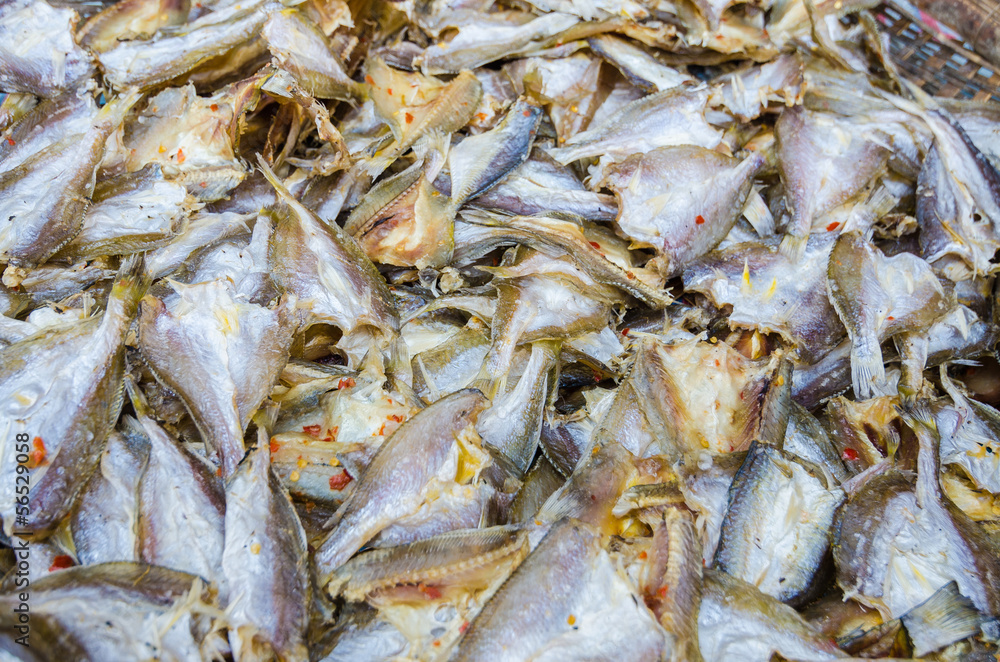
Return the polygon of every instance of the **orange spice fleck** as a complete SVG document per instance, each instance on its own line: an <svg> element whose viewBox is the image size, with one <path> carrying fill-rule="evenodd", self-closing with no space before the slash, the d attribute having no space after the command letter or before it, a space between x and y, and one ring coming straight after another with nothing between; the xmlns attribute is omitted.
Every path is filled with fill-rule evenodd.
<svg viewBox="0 0 1000 662"><path fill-rule="evenodd" d="M33 440L32 445L34 450L29 453L30 460L29 465L32 468L36 467L42 464L46 457L47 451L42 438L36 436Z"/></svg>
<svg viewBox="0 0 1000 662"><path fill-rule="evenodd" d="M526 117L530 117L531 115L531 111L527 109L523 111L523 115Z"/></svg>
<svg viewBox="0 0 1000 662"><path fill-rule="evenodd" d="M599 243L591 241L588 243L594 248L598 250L600 250L601 247L600 247Z"/></svg>
<svg viewBox="0 0 1000 662"><path fill-rule="evenodd" d="M831 231L831 232L835 230L839 227L840 223L838 222L831 222L826 228L827 231Z"/></svg>
<svg viewBox="0 0 1000 662"><path fill-rule="evenodd" d="M408 112L406 113L405 114L405 120L407 124L408 124L412 123L414 118L412 114Z"/></svg>
<svg viewBox="0 0 1000 662"><path fill-rule="evenodd" d="M357 384L354 379L350 377L339 380L337 388L340 389L353 387Z"/></svg>
<svg viewBox="0 0 1000 662"><path fill-rule="evenodd" d="M701 215L697 215L695 221L697 225L701 225L705 223L705 218Z"/></svg>
<svg viewBox="0 0 1000 662"><path fill-rule="evenodd" d="M183 152L183 148L179 148L176 155L177 159L177 163L180 164L184 163L186 157Z"/></svg>
<svg viewBox="0 0 1000 662"><path fill-rule="evenodd" d="M365 81L370 85L375 85L374 80L370 75L366 75L365 77Z"/></svg>
<svg viewBox="0 0 1000 662"><path fill-rule="evenodd" d="M851 448L845 448L842 454L842 459L850 461L856 460L858 459L858 455L857 451Z"/></svg>
<svg viewBox="0 0 1000 662"><path fill-rule="evenodd" d="M52 563L49 568L49 572L72 567L74 564L72 557L65 555L58 555L53 558Z"/></svg>
<svg viewBox="0 0 1000 662"><path fill-rule="evenodd" d="M392 89L393 88L387 88L387 91L389 95L391 95L393 94Z"/></svg>
<svg viewBox="0 0 1000 662"><path fill-rule="evenodd" d="M213 103L210 106L211 111L216 112L214 111L218 111L219 107L218 104Z"/></svg>
<svg viewBox="0 0 1000 662"><path fill-rule="evenodd" d="M641 560L645 560L648 556L647 551L643 551L639 553L638 558Z"/></svg>
<svg viewBox="0 0 1000 662"><path fill-rule="evenodd" d="M627 278L631 280L631 279L635 279L636 277L633 272L629 271L626 273Z"/></svg>
<svg viewBox="0 0 1000 662"><path fill-rule="evenodd" d="M277 453L280 449L280 444L272 438L269 445L270 449L270 453L273 454Z"/></svg>
<svg viewBox="0 0 1000 662"><path fill-rule="evenodd" d="M8 144L12 146L13 146L17 143L16 142L13 138L9 137L7 139Z"/></svg>
<svg viewBox="0 0 1000 662"><path fill-rule="evenodd" d="M318 437L321 430L323 426L316 424L314 425L303 426L303 432L309 435L314 437Z"/></svg>

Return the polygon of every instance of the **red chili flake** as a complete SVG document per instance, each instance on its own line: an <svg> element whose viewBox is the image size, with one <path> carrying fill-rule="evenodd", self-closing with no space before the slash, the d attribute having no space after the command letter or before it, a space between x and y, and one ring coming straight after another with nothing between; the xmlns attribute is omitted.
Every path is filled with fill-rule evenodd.
<svg viewBox="0 0 1000 662"><path fill-rule="evenodd" d="M827 226L826 230L831 232L835 230L839 227L840 223L838 222L832 222Z"/></svg>
<svg viewBox="0 0 1000 662"><path fill-rule="evenodd" d="M382 423L377 433L377 435L382 436L384 435L385 429L385 423Z"/></svg>
<svg viewBox="0 0 1000 662"><path fill-rule="evenodd" d="M705 218L701 215L697 215L695 221L697 225L701 225L705 223Z"/></svg>
<svg viewBox="0 0 1000 662"><path fill-rule="evenodd" d="M638 557L641 561L642 560L646 559L648 555L646 551L643 551L639 553Z"/></svg>
<svg viewBox="0 0 1000 662"><path fill-rule="evenodd" d="M186 158L183 152L182 148L179 148L176 155L177 161L178 164L182 164L185 160Z"/></svg>
<svg viewBox="0 0 1000 662"><path fill-rule="evenodd" d="M222 470L221 466L216 468L216 475L219 477L223 476L222 475Z"/></svg>
<svg viewBox="0 0 1000 662"><path fill-rule="evenodd" d="M631 279L635 279L636 277L633 272L629 271L626 273L627 278L631 280Z"/></svg>
<svg viewBox="0 0 1000 662"><path fill-rule="evenodd" d="M393 94L392 89L393 88L387 88L387 91L389 95L391 95Z"/></svg>
<svg viewBox="0 0 1000 662"><path fill-rule="evenodd" d="M199 185L202 188L206 188L207 186L207 182L200 182Z"/></svg>
<svg viewBox="0 0 1000 662"><path fill-rule="evenodd" d="M889 321L893 321L896 319L892 316L888 316L886 319Z"/></svg>
<svg viewBox="0 0 1000 662"><path fill-rule="evenodd" d="M46 457L47 453L44 443L41 437L36 436L33 440L33 449L29 454L30 460L33 466L37 467L43 463Z"/></svg>
<svg viewBox="0 0 1000 662"><path fill-rule="evenodd" d="M400 423L404 420L404 416L397 414L392 414L387 417L387 420L390 420L395 422Z"/></svg>
<svg viewBox="0 0 1000 662"><path fill-rule="evenodd" d="M842 454L842 459L852 461L858 459L858 455L857 451L851 448L845 448Z"/></svg>
<svg viewBox="0 0 1000 662"><path fill-rule="evenodd" d="M318 437L322 428L320 424L313 425L303 426L303 432L309 435L314 437Z"/></svg>
<svg viewBox="0 0 1000 662"><path fill-rule="evenodd" d="M72 567L74 564L72 557L65 555L58 555L53 558L51 566L49 568L49 572L51 572Z"/></svg>
<svg viewBox="0 0 1000 662"><path fill-rule="evenodd" d="M523 111L523 115L526 117L530 117L531 115L531 111L527 109Z"/></svg>
<svg viewBox="0 0 1000 662"><path fill-rule="evenodd" d="M270 448L270 453L273 454L277 453L280 449L280 444L276 441L272 439L269 444Z"/></svg>
<svg viewBox="0 0 1000 662"><path fill-rule="evenodd" d="M441 643L440 640L434 640L432 643L432 645L436 647L440 647Z"/></svg>
<svg viewBox="0 0 1000 662"><path fill-rule="evenodd" d="M662 598L666 597L668 590L668 586L663 586L658 590L658 594L660 598Z"/></svg>
<svg viewBox="0 0 1000 662"><path fill-rule="evenodd" d="M442 595L441 591L437 587L427 585L420 583L417 588L431 599L439 599Z"/></svg>
<svg viewBox="0 0 1000 662"><path fill-rule="evenodd" d="M213 103L210 106L211 111L216 112L214 111L218 111L219 107L218 104Z"/></svg>
<svg viewBox="0 0 1000 662"><path fill-rule="evenodd" d="M353 387L357 384L354 379L350 377L339 380L337 388L340 389Z"/></svg>
<svg viewBox="0 0 1000 662"><path fill-rule="evenodd" d="M602 249L601 248L599 244L599 243L591 241L588 243L594 248L598 250Z"/></svg>
<svg viewBox="0 0 1000 662"><path fill-rule="evenodd" d="M339 491L341 490L352 481L352 477L345 471L337 475L331 476L329 480L329 485L331 490Z"/></svg>
<svg viewBox="0 0 1000 662"><path fill-rule="evenodd" d="M470 624L470 622L466 620L467 621L463 621L462 625L461 625L459 630L460 634L464 634L465 632L468 628Z"/></svg>
<svg viewBox="0 0 1000 662"><path fill-rule="evenodd" d="M16 145L16 141L10 137L8 137L7 140L8 144L12 146Z"/></svg>
<svg viewBox="0 0 1000 662"><path fill-rule="evenodd" d="M477 119L480 121L485 121L487 118L487 114L482 112L476 114Z"/></svg>
<svg viewBox="0 0 1000 662"><path fill-rule="evenodd" d="M622 334L623 336L627 336L629 334L630 328L627 327L622 330Z"/></svg>
<svg viewBox="0 0 1000 662"><path fill-rule="evenodd" d="M335 440L339 432L339 426L335 426L331 429L327 429L327 436L322 440L327 442L331 442Z"/></svg>
<svg viewBox="0 0 1000 662"><path fill-rule="evenodd" d="M412 114L408 112L406 113L405 114L405 120L407 124L412 123L414 118Z"/></svg>
<svg viewBox="0 0 1000 662"><path fill-rule="evenodd" d="M374 80L370 75L366 75L365 77L365 81L370 85L374 85Z"/></svg>

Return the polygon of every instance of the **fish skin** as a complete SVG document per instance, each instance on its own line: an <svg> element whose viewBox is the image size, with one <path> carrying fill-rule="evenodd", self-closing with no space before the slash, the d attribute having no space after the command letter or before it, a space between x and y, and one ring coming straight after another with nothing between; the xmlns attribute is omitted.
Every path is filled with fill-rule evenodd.
<svg viewBox="0 0 1000 662"><path fill-rule="evenodd" d="M691 90L670 89L643 97L624 106L600 124L568 139L562 147L547 150L549 155L562 164L589 157L608 155L620 160L637 153L641 154L662 147L689 144L711 149L717 146L721 140L721 133L705 121L704 112L709 95L706 88Z"/></svg>
<svg viewBox="0 0 1000 662"><path fill-rule="evenodd" d="M182 25L187 21L190 8L191 0L156 0L150 3L143 0L123 0L108 6L89 18L77 32L76 39L82 46L95 53L105 52L116 46L118 42L133 39L146 39L153 36L159 29Z"/></svg>
<svg viewBox="0 0 1000 662"><path fill-rule="evenodd" d="M619 204L619 212L616 220L622 232L637 244L654 247L660 253L658 269L668 277L678 275L688 263L711 250L728 235L747 202L754 177L764 163L763 156L752 154L742 161L696 146L660 147L639 155L633 155L608 169L602 183L614 192Z"/></svg>
<svg viewBox="0 0 1000 662"><path fill-rule="evenodd" d="M701 651L706 660L731 661L768 661L775 652L788 659L818 661L848 658L830 639L819 632L790 607L761 592L754 586L718 570L707 569L698 621Z"/></svg>
<svg viewBox="0 0 1000 662"><path fill-rule="evenodd" d="M42 0L33 2L12 2L8 10L0 14L0 85L5 91L28 92L43 97L53 97L62 91L75 89L91 77L94 72L93 57L75 41L74 34L79 16L72 8L56 8Z"/></svg>
<svg viewBox="0 0 1000 662"><path fill-rule="evenodd" d="M781 449L821 467L830 473L837 485L848 479L849 475L841 461L841 456L834 447L829 434L821 422L800 404L793 402L785 435Z"/></svg>
<svg viewBox="0 0 1000 662"><path fill-rule="evenodd" d="M544 411L550 392L557 385L549 383L557 367L559 343L555 341L539 341L531 344L531 355L516 385L506 392L498 395L489 407L479 416L476 427L485 447L503 456L516 470L518 480L523 479L538 448Z"/></svg>
<svg viewBox="0 0 1000 662"><path fill-rule="evenodd" d="M471 529L449 532L404 545L367 551L353 558L335 572L328 589L331 594L341 594L349 600L358 601L377 591L407 584L421 584L437 586L453 584L466 585L476 580L481 571L510 558L522 560L528 553L528 535L515 526L499 526L482 529Z"/></svg>
<svg viewBox="0 0 1000 662"><path fill-rule="evenodd" d="M587 42L591 50L613 65L633 84L650 93L658 92L693 82L693 78L661 63L648 52L630 41L608 34L602 34L588 38Z"/></svg>
<svg viewBox="0 0 1000 662"><path fill-rule="evenodd" d="M687 266L683 274L685 289L705 294L718 307L733 306L727 322L731 328L747 328L780 335L798 350L799 358L804 362L813 363L824 355L845 336L846 332L829 299L827 291L827 269L829 254L833 247L834 237L814 234L810 238L800 259L796 263L778 249L780 240L773 238L760 241L734 244L711 252Z"/></svg>
<svg viewBox="0 0 1000 662"><path fill-rule="evenodd" d="M378 68L389 69L380 59L374 59L369 66L369 77L376 81L371 93L378 114L391 128L394 139L391 143L379 150L362 164L363 170L373 177L380 174L399 157L416 144L420 138L432 132L450 134L465 125L471 118L482 97L482 85L472 72L463 70L447 84L439 89L432 89L434 96L420 104L413 103L409 104L381 95L380 88L387 85L378 85L383 75Z"/></svg>
<svg viewBox="0 0 1000 662"><path fill-rule="evenodd" d="M348 100L365 97L365 87L349 78L339 57L332 51L325 35L304 13L295 9L285 9L271 13L260 31L279 67L290 72L308 94L321 99Z"/></svg>
<svg viewBox="0 0 1000 662"><path fill-rule="evenodd" d="M433 185L433 181L444 165L449 149L446 135L437 134L428 138L426 144L415 147L415 151L424 151L422 160L395 176L383 180L374 186L352 212L344 226L344 230L353 236L373 261L397 266L442 267L451 261L453 246L454 217L457 209L456 201L442 195Z"/></svg>
<svg viewBox="0 0 1000 662"><path fill-rule="evenodd" d="M335 571L371 538L393 521L417 509L425 485L437 474L447 468L448 458L455 443L455 435L474 423L486 405L486 398L476 389L463 389L437 401L403 424L380 448L364 473L358 477L355 489L338 510L332 521L333 528L317 549L314 560L321 585L325 585ZM412 458L419 447L422 462L418 465L401 462L402 457Z"/></svg>
<svg viewBox="0 0 1000 662"><path fill-rule="evenodd" d="M1000 173L976 147L957 122L937 111L925 114L935 139L921 167L917 190L917 219L921 226L920 245L925 258L953 280L960 280L994 271L990 261L1000 243L996 228L1000 222Z"/></svg>
<svg viewBox="0 0 1000 662"><path fill-rule="evenodd" d="M528 158L542 114L542 108L522 97L516 100L502 120L492 130L466 138L448 151L448 160L453 204L458 207L484 193L496 185L509 173L518 167Z"/></svg>
<svg viewBox="0 0 1000 662"><path fill-rule="evenodd" d="M471 206L501 211L516 215L528 216L544 212L568 213L593 221L612 221L617 215L617 203L612 195L591 192L564 166L557 163L540 148L536 146L527 160L508 174L492 188L469 202Z"/></svg>
<svg viewBox="0 0 1000 662"><path fill-rule="evenodd" d="M995 614L998 607L997 577L1000 567L993 545L985 531L954 505L940 488L938 448L941 439L926 405L918 403L913 410L901 412L903 419L916 435L919 443L917 485L895 469L871 478L854 493L838 514L835 530L834 552L838 581L845 594L876 608L887 618L898 617L922 602L949 581L956 581L962 594L971 599L977 609L986 614ZM913 545L913 540L921 540L923 544Z"/></svg>
<svg viewBox="0 0 1000 662"><path fill-rule="evenodd" d="M24 276L13 273L19 269L30 269L44 262L79 233L95 184L95 175L101 161L108 136L120 125L125 114L142 97L137 92L130 92L105 104L85 133L64 139L49 146L14 168L0 175L0 216L3 220L0 229L0 260L8 265L3 282L9 286L17 284Z"/></svg>
<svg viewBox="0 0 1000 662"><path fill-rule="evenodd" d="M835 512L845 498L843 491L827 483L822 474L805 466L790 455L767 444L752 444L746 460L735 477L729 492L729 504L722 526L719 546L716 550L713 567L755 585L763 592L793 605L805 600L829 547L829 540Z"/></svg>
<svg viewBox="0 0 1000 662"><path fill-rule="evenodd" d="M20 122L23 117L30 112L37 103L37 99L31 94L25 93L9 92L0 102L0 131L4 131L16 124Z"/></svg>
<svg viewBox="0 0 1000 662"><path fill-rule="evenodd" d="M142 561L197 575L211 582L216 586L222 601L226 601L228 593L221 565L224 541L225 494L223 485L214 468L182 446L154 420L145 399L131 378L126 377L126 389L138 418L125 417L124 424L145 437L147 462L139 484L139 508L137 526ZM191 541L198 541L197 547L192 548Z"/></svg>
<svg viewBox="0 0 1000 662"><path fill-rule="evenodd" d="M830 300L848 331L852 343L851 356L852 384L858 398L869 398L886 388L884 367L880 345L881 341L899 332L925 329L951 307L951 298L925 261L907 252L887 258L865 238L852 231L840 235L831 253L828 270L828 284Z"/></svg>
<svg viewBox="0 0 1000 662"><path fill-rule="evenodd" d="M86 212L80 232L57 254L59 258L77 261L91 259L106 255L131 254L157 248L167 243L173 238L189 212L197 206L182 184L166 179L160 166L151 164L133 175L125 174L97 185L92 195L92 203Z"/></svg>
<svg viewBox="0 0 1000 662"><path fill-rule="evenodd" d="M140 551L137 524L139 513L139 484L148 460L148 451L139 435L125 425L109 435L99 466L82 491L76 508L71 517L72 536L77 557L83 566L118 561L140 561Z"/></svg>
<svg viewBox="0 0 1000 662"><path fill-rule="evenodd" d="M226 239L251 232L248 224L254 217L248 214L244 215L232 212L208 213L203 212L189 217L183 228L179 230L172 241L166 245L148 252L146 258L147 266L154 278L159 279L175 273L187 264L193 262L198 253L217 244Z"/></svg>
<svg viewBox="0 0 1000 662"><path fill-rule="evenodd" d="M514 22L501 15L491 20L481 15L476 23L461 26L456 36L447 42L433 44L427 47L416 63L427 74L455 73L479 67L529 47L534 43L552 37L578 23L578 18L568 14L554 12L540 16L522 15L527 21Z"/></svg>
<svg viewBox="0 0 1000 662"><path fill-rule="evenodd" d="M149 283L140 254L123 261L103 315L69 327L58 327L0 350L0 390L9 404L0 419L8 452L3 453L0 473L10 479L1 492L5 534L14 529L16 454L10 446L19 432L41 439L45 454L42 464L31 471L30 507L26 524L18 525L19 530L43 533L55 526L70 510L88 478L98 466L107 436L112 431L122 403L122 381L125 365L125 335L137 313L138 303Z"/></svg>
<svg viewBox="0 0 1000 662"><path fill-rule="evenodd" d="M122 41L115 47L96 56L106 81L116 89L131 87L148 89L186 74L208 58L222 55L241 45L259 32L268 16L266 0L248 0L241 3L220 8L185 25L183 29L175 33L162 33L149 41Z"/></svg>
<svg viewBox="0 0 1000 662"><path fill-rule="evenodd" d="M465 632L448 659L452 662L468 660L506 660L604 659L627 644L630 657L636 660L658 660L668 649L666 636L651 614L634 595L631 587L616 571L601 546L601 537L590 527L570 519L564 519L554 524L535 549L484 607Z"/></svg>
<svg viewBox="0 0 1000 662"><path fill-rule="evenodd" d="M703 572L702 553L691 512L683 508L667 507L662 514L662 520L654 526L652 542L652 554L644 572L648 573L643 590L644 598L664 628L673 638L671 654L669 658L672 662L701 662L702 658L698 638L698 618L702 596Z"/></svg>
<svg viewBox="0 0 1000 662"><path fill-rule="evenodd" d="M7 135L9 140L0 141L0 171L5 172L18 166L47 147L65 138L85 133L91 126L98 114L98 108L91 95L67 93L44 100L24 114L20 121L13 125Z"/></svg>
<svg viewBox="0 0 1000 662"><path fill-rule="evenodd" d="M202 660L200 649L211 626L206 615L217 611L216 596L197 576L147 564L120 562L65 569L32 583L32 650L37 651L41 659L140 659L150 655L183 662L196 662ZM5 647L15 645L17 617L13 610L19 602L18 593L5 593L0 598L4 614L0 623L0 637Z"/></svg>
<svg viewBox="0 0 1000 662"><path fill-rule="evenodd" d="M465 225L476 225L493 230L484 234L493 235L486 243L490 250L496 246L514 243L526 245L553 257L568 256L591 278L598 283L615 287L656 309L663 309L674 300L661 288L648 283L636 273L643 271L638 267L629 268L609 259L607 255L593 245L589 237L598 234L599 229L585 222L575 222L548 216L529 216L499 217L486 212L476 212L469 210L462 213L461 219ZM455 263L462 260L459 243L456 239ZM647 270L643 275L649 277L651 273ZM460 229L456 223L456 234ZM606 235L594 237L604 239Z"/></svg>
<svg viewBox="0 0 1000 662"><path fill-rule="evenodd" d="M256 448L250 450L237 469L225 482L225 540L221 566L230 592L226 618L229 628L229 638L236 660L258 660L278 659L298 662L309 660L306 639L312 586L310 576L306 535L290 499L271 469L268 436L264 429L259 428Z"/></svg>
<svg viewBox="0 0 1000 662"><path fill-rule="evenodd" d="M941 463L946 466L953 465L961 468L977 488L984 489L994 494L1000 493L1000 448L996 448L996 439L1000 437L1000 412L986 404L966 396L956 384L945 375L941 378L942 387L954 402L951 406L944 402L934 404L932 410L936 427L942 432L940 449Z"/></svg>
<svg viewBox="0 0 1000 662"><path fill-rule="evenodd" d="M375 267L353 239L335 223L326 223L295 200L277 180L273 180L279 199L269 258L273 266L272 277L279 288L307 305L312 320L330 323L341 328L346 336L363 326L370 326L391 337L398 333L400 326L398 314L387 286Z"/></svg>
<svg viewBox="0 0 1000 662"><path fill-rule="evenodd" d="M138 325L139 342L143 358L158 380L170 390L180 395L201 433L203 440L215 455L225 478L231 476L244 455L243 435L252 415L267 396L287 359L296 325L290 300L283 298L273 310L254 304L239 301L233 283L226 278L193 285L172 284L176 294L165 302L151 295L143 300Z"/></svg>
<svg viewBox="0 0 1000 662"><path fill-rule="evenodd" d="M878 141L867 137L862 127L851 124L832 115L806 110L802 106L783 111L775 126L779 167L791 216L787 231L790 236L803 240L808 236L815 218L847 201L883 170L890 151Z"/></svg>

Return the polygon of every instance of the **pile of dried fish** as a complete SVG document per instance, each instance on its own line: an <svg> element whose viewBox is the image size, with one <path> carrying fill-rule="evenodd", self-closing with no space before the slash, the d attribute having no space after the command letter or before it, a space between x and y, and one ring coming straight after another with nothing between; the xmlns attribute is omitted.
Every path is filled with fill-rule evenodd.
<svg viewBox="0 0 1000 662"><path fill-rule="evenodd" d="M826 660L846 657L993 660L1000 637L1000 419L994 352L1000 333L995 254L1000 246L1000 107L932 98L898 76L867 0L283 0L7 0L0 4L0 374L1 660Z"/></svg>

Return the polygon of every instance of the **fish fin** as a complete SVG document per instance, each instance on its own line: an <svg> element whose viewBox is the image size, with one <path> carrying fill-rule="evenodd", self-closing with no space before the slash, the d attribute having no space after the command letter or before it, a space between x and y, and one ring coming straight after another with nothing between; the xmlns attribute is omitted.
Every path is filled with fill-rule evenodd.
<svg viewBox="0 0 1000 662"><path fill-rule="evenodd" d="M124 383L125 389L134 410L138 417L143 418L152 418L153 413L146 398L139 388L131 374L127 374L124 379ZM139 421L136 421L137 426Z"/></svg>
<svg viewBox="0 0 1000 662"><path fill-rule="evenodd" d="M259 167L266 180L270 183L279 197L288 201L295 201L295 199L285 185L277 176L261 154L258 153L257 158Z"/></svg>
<svg viewBox="0 0 1000 662"><path fill-rule="evenodd" d="M360 168L373 179L377 178L381 174L395 161L398 155L394 154L390 155L383 153L393 147L394 143L385 150L372 156L359 164Z"/></svg>
<svg viewBox="0 0 1000 662"><path fill-rule="evenodd" d="M852 342L851 357L852 383L855 393L855 397L860 400L872 397L875 385L882 384L885 380L884 367L881 350L877 338L868 336L859 336Z"/></svg>
<svg viewBox="0 0 1000 662"><path fill-rule="evenodd" d="M808 240L808 235L804 236L799 236L786 234L782 239L778 250L789 259L792 263L798 263L805 252Z"/></svg>
<svg viewBox="0 0 1000 662"><path fill-rule="evenodd" d="M971 601L960 593L956 582L952 581L939 589L929 598L909 611L900 618L914 646L914 654L920 658L951 644L976 634L987 619L976 609Z"/></svg>
<svg viewBox="0 0 1000 662"><path fill-rule="evenodd" d="M744 207L743 214L759 236L763 237L772 236L775 232L775 225L773 215L756 187L751 192Z"/></svg>
<svg viewBox="0 0 1000 662"><path fill-rule="evenodd" d="M121 302L130 309L138 306L139 301L145 296L152 279L145 267L145 253L135 253L123 259L115 279L111 294L112 298Z"/></svg>

